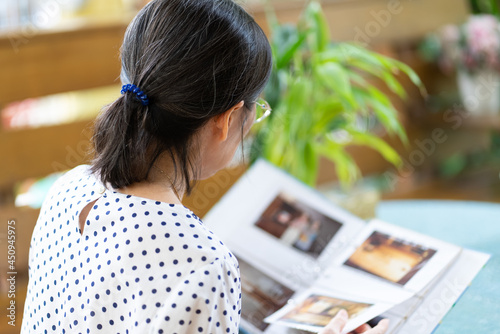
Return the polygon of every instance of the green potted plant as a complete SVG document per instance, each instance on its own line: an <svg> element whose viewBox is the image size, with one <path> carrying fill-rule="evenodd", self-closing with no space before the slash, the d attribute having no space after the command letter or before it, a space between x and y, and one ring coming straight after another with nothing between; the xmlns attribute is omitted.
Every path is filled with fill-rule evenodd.
<svg viewBox="0 0 500 334"><path fill-rule="evenodd" d="M374 149L395 166L400 166L402 162L397 152L372 131L370 124L377 123L384 127L389 135L397 137L404 143L408 142L405 131L398 119L398 114L389 97L372 83L374 77L382 80L395 95L405 98L405 92L396 75L406 73L413 83L425 91L416 73L403 63L368 50L353 43L334 43L330 41L329 28L319 2L312 1L307 6L297 25L279 25L273 12L268 10L268 18L272 31L271 42L274 59L274 68L270 82L263 94L273 109L271 117L257 126L250 155L254 159L261 156L312 186L316 185L320 158L324 157L334 162L339 180L344 187L352 184L360 175L358 165L345 149L349 145L364 145Z"/></svg>

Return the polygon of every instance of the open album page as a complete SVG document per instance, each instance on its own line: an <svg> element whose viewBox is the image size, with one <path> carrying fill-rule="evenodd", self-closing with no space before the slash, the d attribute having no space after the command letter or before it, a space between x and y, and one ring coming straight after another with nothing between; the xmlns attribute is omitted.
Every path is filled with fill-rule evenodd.
<svg viewBox="0 0 500 334"><path fill-rule="evenodd" d="M278 333L287 327L317 331L343 307L351 316L348 327L353 329L376 316L385 312L398 323L417 307L424 293L456 258L460 252L460 248L438 240L374 219L369 224L337 206L317 192L261 159L249 169L204 218L204 222L223 240L239 259L242 278L242 324L253 333Z"/></svg>

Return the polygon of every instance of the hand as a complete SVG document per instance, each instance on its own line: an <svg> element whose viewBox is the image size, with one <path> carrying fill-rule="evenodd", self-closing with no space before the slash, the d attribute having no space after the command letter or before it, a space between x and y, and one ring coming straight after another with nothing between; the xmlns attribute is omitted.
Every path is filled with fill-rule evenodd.
<svg viewBox="0 0 500 334"><path fill-rule="evenodd" d="M345 326L348 320L348 315L345 310L341 310L319 334L340 334ZM372 328L369 325L365 324L357 328L353 333L374 334L383 334L387 332L389 321L385 319L380 321L376 327Z"/></svg>

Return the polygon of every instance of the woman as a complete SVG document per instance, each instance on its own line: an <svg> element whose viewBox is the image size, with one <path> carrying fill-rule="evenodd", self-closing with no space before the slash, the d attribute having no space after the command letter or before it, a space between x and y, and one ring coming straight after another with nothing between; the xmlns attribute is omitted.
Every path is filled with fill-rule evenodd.
<svg viewBox="0 0 500 334"><path fill-rule="evenodd" d="M22 329L24 333L237 333L240 314L240 281L237 260L218 238L188 209L181 205L182 195L190 193L194 181L208 177L227 165L256 118L256 102L268 79L271 68L271 51L264 33L244 10L230 0L154 0L139 13L127 30L121 52L123 95L103 110L96 123L94 136L95 156L91 166L80 166L67 173L52 188L43 206L33 234L30 253L30 278ZM346 316L341 314L329 325L331 334L340 331ZM372 333L382 332L382 325Z"/></svg>

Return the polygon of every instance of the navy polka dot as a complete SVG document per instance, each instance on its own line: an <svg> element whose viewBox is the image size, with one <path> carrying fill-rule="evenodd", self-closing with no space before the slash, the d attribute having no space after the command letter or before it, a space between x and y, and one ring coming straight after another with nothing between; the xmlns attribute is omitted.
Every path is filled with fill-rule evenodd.
<svg viewBox="0 0 500 334"><path fill-rule="evenodd" d="M188 209L181 205L170 204L106 190L96 177L90 174L88 166L80 166L67 173L57 181L47 197L34 230L31 243L30 277L22 326L22 331L28 333L125 333L129 333L218 332L238 333L241 305L240 281L237 260L216 236ZM79 215L90 202L92 206L82 234L79 227Z"/></svg>

